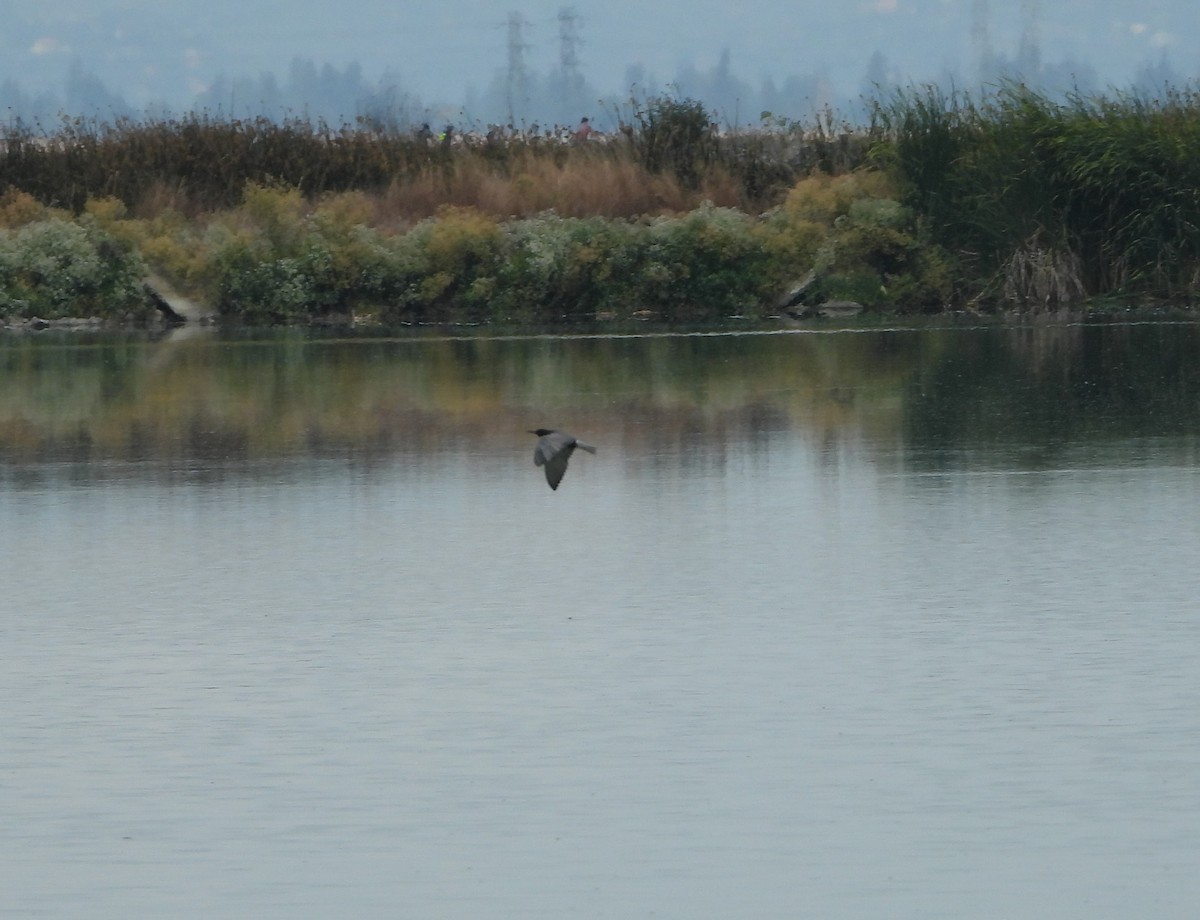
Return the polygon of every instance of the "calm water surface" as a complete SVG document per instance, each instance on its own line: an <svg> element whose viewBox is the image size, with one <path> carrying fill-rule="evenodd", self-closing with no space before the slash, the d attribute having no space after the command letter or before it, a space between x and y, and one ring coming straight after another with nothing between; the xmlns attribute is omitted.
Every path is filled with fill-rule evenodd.
<svg viewBox="0 0 1200 920"><path fill-rule="evenodd" d="M798 917L1189 918L1200 903L1200 333L1194 326L1111 326L612 339L415 340L268 338L166 340L49 338L0 340L0 649L0 917L794 918ZM530 428L558 423L599 445L598 456L577 455L557 493L533 466Z"/></svg>

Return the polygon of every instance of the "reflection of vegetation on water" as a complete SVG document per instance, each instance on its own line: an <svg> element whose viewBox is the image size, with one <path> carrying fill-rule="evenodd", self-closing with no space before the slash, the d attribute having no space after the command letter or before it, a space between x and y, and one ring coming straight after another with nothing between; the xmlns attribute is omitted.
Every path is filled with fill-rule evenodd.
<svg viewBox="0 0 1200 920"><path fill-rule="evenodd" d="M943 463L949 449L988 451L997 448L1021 452L1031 466L1052 462L1066 446L1084 441L1195 435L1200 429L1200 325L1038 325L958 338L953 349L943 349L940 360L913 383L906 401L906 440L936 449Z"/></svg>
<svg viewBox="0 0 1200 920"><path fill-rule="evenodd" d="M320 340L293 333L257 340L199 339L150 343L132 339L96 341L12 338L0 350L0 455L16 463L44 459L247 458L305 453L425 453L467 442L506 443L536 424L585 424L592 438L670 438L743 436L763 426L804 430L822 438L853 436L860 428L881 436L896 426L898 396L920 351L916 337L778 335L721 337L386 340Z"/></svg>
<svg viewBox="0 0 1200 920"><path fill-rule="evenodd" d="M295 333L252 339L206 337L150 342L132 337L94 339L13 337L0 343L0 459L21 464L48 460L210 462L307 455L354 456L418 455L469 447L509 450L531 426L569 425L601 443L637 444L670 453L791 432L819 447L886 441L922 448L1026 447L1044 451L1078 438L1142 436L1200 430L1200 328L1191 326L1049 326L1018 329L869 331L823 334L562 338L322 339Z"/></svg>

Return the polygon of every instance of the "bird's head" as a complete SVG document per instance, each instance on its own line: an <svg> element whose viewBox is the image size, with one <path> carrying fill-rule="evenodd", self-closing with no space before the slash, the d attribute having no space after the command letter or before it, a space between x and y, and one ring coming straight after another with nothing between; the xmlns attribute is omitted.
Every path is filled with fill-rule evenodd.
<svg viewBox="0 0 1200 920"><path fill-rule="evenodd" d="M541 437L545 436L554 432L550 429L540 428L535 430L529 430L528 434L529 433L535 434L536 436Z"/></svg>

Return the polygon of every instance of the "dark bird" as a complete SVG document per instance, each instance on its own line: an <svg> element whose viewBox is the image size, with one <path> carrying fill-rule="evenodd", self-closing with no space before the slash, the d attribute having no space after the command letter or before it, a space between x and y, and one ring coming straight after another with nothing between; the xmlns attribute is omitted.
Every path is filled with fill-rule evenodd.
<svg viewBox="0 0 1200 920"><path fill-rule="evenodd" d="M596 451L595 447L579 441L573 436L565 432L549 429L540 428L529 432L538 436L538 440L534 453L534 461L536 466L544 466L546 479L552 490L556 490L566 471L569 459L577 447L594 455Z"/></svg>

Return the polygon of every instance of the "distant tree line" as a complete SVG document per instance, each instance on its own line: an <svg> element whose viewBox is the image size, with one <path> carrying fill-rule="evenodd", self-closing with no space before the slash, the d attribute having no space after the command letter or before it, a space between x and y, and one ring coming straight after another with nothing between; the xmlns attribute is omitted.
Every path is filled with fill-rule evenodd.
<svg viewBox="0 0 1200 920"><path fill-rule="evenodd" d="M626 68L621 93L604 93L587 80L567 41L557 63L541 74L525 67L519 56L497 71L485 86L472 88L457 102L423 100L408 90L398 72L385 72L377 79L368 78L359 62L340 67L296 57L283 77L268 72L254 77L220 75L203 91L197 94L188 110L229 118L305 119L338 123L362 119L391 130L404 130L428 122L454 123L460 128L486 128L488 124L529 126L573 125L587 115L600 130L614 130L629 96L644 99L666 94L704 99L724 127L746 127L768 119L804 120L823 110L832 110L851 122L862 122L874 101L907 82L880 50L871 55L857 87L836 87L822 68L753 84L737 74L728 50L708 69L684 64L671 80L663 81L638 64ZM163 103L139 109L78 62L68 70L61 93L25 90L17 79L0 81L0 119L52 126L65 118L171 118L183 113ZM1073 93L1092 94L1105 90L1092 68L1077 61L1046 63L1017 55L989 54L975 79L947 70L928 82L949 92L979 83L993 84L1015 79L1056 99ZM1163 58L1140 69L1128 89L1147 95L1188 82Z"/></svg>

